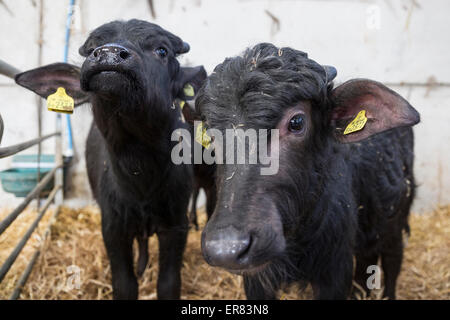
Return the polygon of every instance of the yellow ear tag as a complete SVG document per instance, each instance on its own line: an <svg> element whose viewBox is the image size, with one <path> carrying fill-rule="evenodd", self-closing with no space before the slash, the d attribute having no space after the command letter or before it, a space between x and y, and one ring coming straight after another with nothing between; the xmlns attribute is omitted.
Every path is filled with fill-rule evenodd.
<svg viewBox="0 0 450 320"><path fill-rule="evenodd" d="M185 101L181 100L179 103L180 108L183 109L185 104Z"/></svg>
<svg viewBox="0 0 450 320"><path fill-rule="evenodd" d="M365 110L361 110L357 115L349 124L346 128L343 134L346 135L354 132L359 131L363 129L368 119L367 118L365 114L366 112Z"/></svg>
<svg viewBox="0 0 450 320"><path fill-rule="evenodd" d="M208 150L211 144L211 137L205 132L207 131L205 127L204 128L203 123L200 123L197 127L196 131L195 140L202 145Z"/></svg>
<svg viewBox="0 0 450 320"><path fill-rule="evenodd" d="M47 101L47 107L49 111L59 112L62 113L72 114L74 109L74 99L72 98L68 95L63 87L59 87L55 93L48 96Z"/></svg>
<svg viewBox="0 0 450 320"><path fill-rule="evenodd" d="M195 95L195 91L192 85L188 83L184 87L184 92L185 96L190 97L194 97Z"/></svg>

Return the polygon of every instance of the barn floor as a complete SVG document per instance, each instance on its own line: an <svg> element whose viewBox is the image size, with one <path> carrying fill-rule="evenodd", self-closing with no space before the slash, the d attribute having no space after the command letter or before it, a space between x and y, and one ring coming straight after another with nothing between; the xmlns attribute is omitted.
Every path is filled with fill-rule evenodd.
<svg viewBox="0 0 450 320"><path fill-rule="evenodd" d="M21 295L21 299L111 299L110 271L100 231L100 212L94 206L77 210L63 208L56 222L51 229L51 236L45 245L45 253L41 255ZM407 245L402 272L398 282L397 299L450 299L450 205L425 215L412 215L411 220L412 234ZM190 230L182 272L182 299L245 299L241 278L209 266L203 260L200 249L200 239L201 231ZM34 234L13 268L0 285L0 299L7 299L29 258L38 244L51 213L48 213L37 233ZM7 232L0 237L0 264L4 261L36 215L33 211L27 210ZM149 266L140 281L140 299L156 299L155 291L157 275L157 250L151 250L158 247L156 237L150 239L150 260ZM280 293L281 299L311 299L311 293L309 289L299 295L294 286ZM81 272L79 279L80 287L76 289L77 277L72 274L78 267ZM378 292L370 298L379 299L382 293ZM200 214L201 226L205 223L204 214ZM2 219L8 212L3 211L0 215ZM77 266L72 269L68 266Z"/></svg>

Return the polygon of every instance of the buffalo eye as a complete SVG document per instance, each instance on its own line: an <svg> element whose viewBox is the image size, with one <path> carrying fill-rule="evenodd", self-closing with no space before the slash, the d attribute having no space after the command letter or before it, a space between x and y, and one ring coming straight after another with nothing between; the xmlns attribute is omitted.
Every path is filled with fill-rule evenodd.
<svg viewBox="0 0 450 320"><path fill-rule="evenodd" d="M298 114L291 118L289 122L289 131L298 133L302 132L305 126L305 122L304 115L300 114Z"/></svg>
<svg viewBox="0 0 450 320"><path fill-rule="evenodd" d="M166 57L168 53L167 49L164 48L164 47L160 47L155 50L156 54L162 58Z"/></svg>

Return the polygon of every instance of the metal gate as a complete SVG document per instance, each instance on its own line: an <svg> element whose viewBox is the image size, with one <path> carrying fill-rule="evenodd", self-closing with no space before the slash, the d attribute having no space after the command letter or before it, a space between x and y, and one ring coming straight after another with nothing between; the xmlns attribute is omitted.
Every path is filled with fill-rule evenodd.
<svg viewBox="0 0 450 320"><path fill-rule="evenodd" d="M56 132L43 136L39 133L39 137L16 145L0 148L0 159L14 155L33 146L38 145L38 162L37 179L38 183L35 187L15 209L0 222L0 236L9 227L24 210L33 199L37 199L39 203L41 192L50 182L54 177L54 187L46 199L44 204L39 208L37 216L31 224L25 234L17 244L8 257L0 267L0 282L2 282L33 233L46 213L51 203L55 202L55 210L44 233L41 244L32 256L16 285L9 299L17 299L20 295L21 290L25 284L38 258L50 232L50 228L58 213L63 201L63 168L62 145L62 118L60 114L56 114ZM53 137L55 137L55 167L41 178L39 161L41 157L41 150L40 143ZM0 73L13 79L20 71L8 64L0 60ZM0 114L0 142L1 144L4 126L4 122Z"/></svg>

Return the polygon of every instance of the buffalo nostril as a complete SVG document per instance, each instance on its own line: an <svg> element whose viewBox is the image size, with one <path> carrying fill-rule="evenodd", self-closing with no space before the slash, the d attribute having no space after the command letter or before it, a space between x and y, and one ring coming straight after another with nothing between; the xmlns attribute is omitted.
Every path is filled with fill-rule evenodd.
<svg viewBox="0 0 450 320"><path fill-rule="evenodd" d="M252 239L249 235L240 235L222 234L212 239L208 239L205 243L204 249L209 263L213 265L230 269L240 269L244 267L248 261L247 257L251 251Z"/></svg>
<svg viewBox="0 0 450 320"><path fill-rule="evenodd" d="M119 59L120 60L125 60L130 58L131 54L125 47L118 45L105 45L97 48L92 52L92 56L94 60L98 62L113 63L120 63Z"/></svg>
<svg viewBox="0 0 450 320"><path fill-rule="evenodd" d="M252 245L252 238L250 235L249 238L241 242L240 251L237 256L237 259L240 260L244 258L249 252Z"/></svg>
<svg viewBox="0 0 450 320"><path fill-rule="evenodd" d="M119 55L120 55L120 56L123 60L127 59L130 55L130 53L124 50L122 50Z"/></svg>

